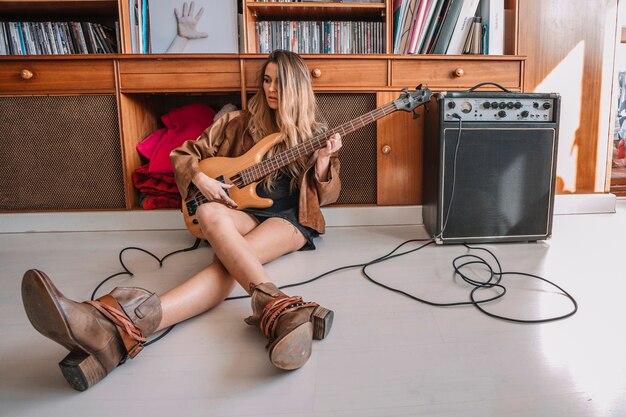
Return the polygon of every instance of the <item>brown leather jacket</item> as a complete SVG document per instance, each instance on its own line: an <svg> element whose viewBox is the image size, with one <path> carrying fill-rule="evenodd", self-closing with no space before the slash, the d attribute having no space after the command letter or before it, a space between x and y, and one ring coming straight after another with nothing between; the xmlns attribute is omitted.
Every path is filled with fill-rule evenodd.
<svg viewBox="0 0 626 417"><path fill-rule="evenodd" d="M250 113L244 110L227 113L219 119L202 133L196 141L187 141L180 147L170 152L170 158L174 168L177 185L183 198L186 198L192 178L199 170L198 161L212 156L235 157L242 155L255 145L255 141L249 133L247 129ZM307 162L305 170L298 179L300 192L299 197L299 221L302 225L312 228L321 234L325 232L325 222L319 206L333 203L337 200L340 190L339 170L340 166L337 156L332 155L328 181L321 182L315 173L315 161L313 157Z"/></svg>

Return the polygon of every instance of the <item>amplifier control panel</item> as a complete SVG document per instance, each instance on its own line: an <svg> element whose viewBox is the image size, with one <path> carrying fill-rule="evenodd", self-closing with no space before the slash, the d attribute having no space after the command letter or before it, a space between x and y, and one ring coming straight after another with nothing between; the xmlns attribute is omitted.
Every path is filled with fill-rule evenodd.
<svg viewBox="0 0 626 417"><path fill-rule="evenodd" d="M550 97L540 97L527 98L502 95L498 97L482 97L478 96L470 97L444 97L441 109L445 122L459 120L474 122L496 122L500 121L513 122L519 121L532 122L555 122L554 113L555 99Z"/></svg>

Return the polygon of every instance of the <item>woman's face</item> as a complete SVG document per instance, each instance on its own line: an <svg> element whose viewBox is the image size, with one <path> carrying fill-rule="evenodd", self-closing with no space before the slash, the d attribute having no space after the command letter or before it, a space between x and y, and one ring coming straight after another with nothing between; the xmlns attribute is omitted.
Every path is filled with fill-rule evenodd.
<svg viewBox="0 0 626 417"><path fill-rule="evenodd" d="M278 109L278 68L277 64L270 62L266 67L264 75L263 84L264 91L267 102L269 107L274 110Z"/></svg>

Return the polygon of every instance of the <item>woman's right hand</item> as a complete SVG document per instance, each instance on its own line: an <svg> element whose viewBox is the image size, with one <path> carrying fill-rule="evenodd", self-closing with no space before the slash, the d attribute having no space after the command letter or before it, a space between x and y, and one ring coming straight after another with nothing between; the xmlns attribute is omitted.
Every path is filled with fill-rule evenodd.
<svg viewBox="0 0 626 417"><path fill-rule="evenodd" d="M198 172L192 180L194 184L203 195L210 201L214 201L223 203L232 208L237 208L237 204L230 198L226 192L226 189L232 188L234 184L226 184L219 181L208 176L202 172Z"/></svg>

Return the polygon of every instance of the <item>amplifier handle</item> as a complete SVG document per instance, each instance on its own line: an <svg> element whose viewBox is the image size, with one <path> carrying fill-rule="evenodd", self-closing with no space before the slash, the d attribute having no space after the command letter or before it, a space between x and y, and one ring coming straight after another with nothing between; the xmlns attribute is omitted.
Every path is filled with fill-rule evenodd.
<svg viewBox="0 0 626 417"><path fill-rule="evenodd" d="M506 92L511 92L511 91L500 85L494 82L482 82L484 83L480 83L471 88L466 91L471 92L482 86L487 85L492 85L497 87Z"/></svg>

